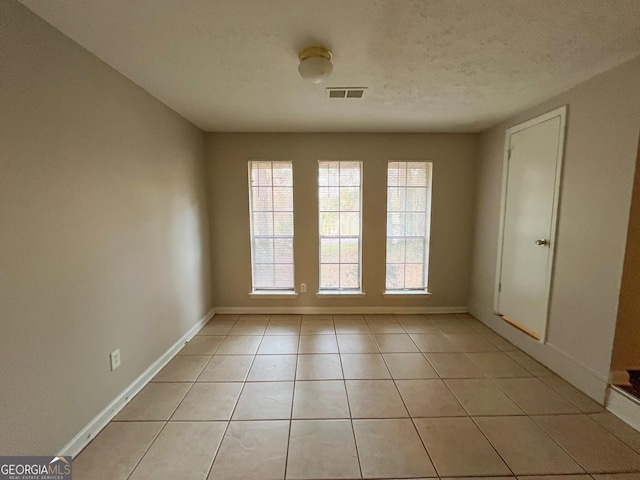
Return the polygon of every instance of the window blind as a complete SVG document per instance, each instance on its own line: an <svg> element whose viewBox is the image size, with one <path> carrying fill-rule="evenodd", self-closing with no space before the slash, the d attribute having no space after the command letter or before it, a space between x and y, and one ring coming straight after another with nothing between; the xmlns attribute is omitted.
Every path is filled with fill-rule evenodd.
<svg viewBox="0 0 640 480"><path fill-rule="evenodd" d="M293 208L293 171L291 162L283 161L249 161L250 226L251 236L252 279L253 290L293 290L295 284L293 247L294 231Z"/></svg>
<svg viewBox="0 0 640 480"><path fill-rule="evenodd" d="M319 161L319 229L320 251L320 290L361 290L361 213L362 161Z"/></svg>
<svg viewBox="0 0 640 480"><path fill-rule="evenodd" d="M428 287L428 268L431 208L432 164L427 162L406 162L390 161L388 165L387 192L387 231L386 254L386 290L422 290Z"/></svg>

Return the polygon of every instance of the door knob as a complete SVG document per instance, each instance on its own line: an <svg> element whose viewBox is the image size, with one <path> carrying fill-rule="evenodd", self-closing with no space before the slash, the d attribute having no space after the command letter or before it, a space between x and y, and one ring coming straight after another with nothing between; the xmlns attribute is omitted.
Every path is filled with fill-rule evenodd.
<svg viewBox="0 0 640 480"><path fill-rule="evenodd" d="M535 242L537 246L548 246L549 244L549 240L545 239L539 239L535 241Z"/></svg>

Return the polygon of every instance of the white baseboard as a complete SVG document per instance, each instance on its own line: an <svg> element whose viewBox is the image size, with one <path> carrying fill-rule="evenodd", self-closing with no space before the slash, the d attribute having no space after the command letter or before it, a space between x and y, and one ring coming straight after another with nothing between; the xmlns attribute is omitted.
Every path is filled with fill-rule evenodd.
<svg viewBox="0 0 640 480"><path fill-rule="evenodd" d="M192 339L197 333L214 315L215 311L212 309L151 365L129 385L95 417L66 445L62 449L57 455L60 456L70 456L74 457L81 452L84 447L119 413L130 400L175 356L185 343Z"/></svg>
<svg viewBox="0 0 640 480"><path fill-rule="evenodd" d="M615 415L635 429L640 431L640 400L639 400L625 392L625 391L612 385L609 389L607 403L607 409Z"/></svg>
<svg viewBox="0 0 640 480"><path fill-rule="evenodd" d="M421 306L413 307L403 306L387 307L374 306L368 307L364 306L352 307L314 307L292 306L290 307L216 307L215 312L218 314L318 314L391 314L395 313L400 314L437 314L460 313L468 313L468 307L425 307Z"/></svg>
<svg viewBox="0 0 640 480"><path fill-rule="evenodd" d="M568 354L558 347L549 342L541 343L506 323L495 314L492 308L472 300L469 306L470 313L496 332L567 381L600 404L604 404L608 385L608 375L602 375Z"/></svg>

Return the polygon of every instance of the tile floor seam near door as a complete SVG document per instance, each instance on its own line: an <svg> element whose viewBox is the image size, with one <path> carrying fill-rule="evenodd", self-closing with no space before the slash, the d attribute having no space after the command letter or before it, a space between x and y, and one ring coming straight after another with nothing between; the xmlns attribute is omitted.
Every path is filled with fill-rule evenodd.
<svg viewBox="0 0 640 480"><path fill-rule="evenodd" d="M477 424L473 416L471 416L470 412L466 409L464 405L458 398L447 383L446 380L442 382L454 398L456 398L471 420L483 437L491 447L496 454L502 461L503 463L509 470L514 477L516 476L515 473L505 460L500 453L496 448L489 440L484 433ZM424 355L426 360L429 362L428 356ZM456 417L442 417L445 418L458 418ZM428 451L426 444L424 444L425 449ZM414 421L414 427L416 423L412 417L412 421ZM439 472L438 473L439 476L442 477Z"/></svg>
<svg viewBox="0 0 640 480"><path fill-rule="evenodd" d="M628 438L623 438L618 436L608 427L596 418L594 417L601 415L609 415L614 417L614 422L621 422L623 423L622 427L630 431L636 432L635 429L627 424L610 412L605 410L605 412L597 413L593 413L587 414L588 417L595 421L604 428L610 433L614 435L626 445L634 451L640 455L640 438L637 439L637 445L632 441Z"/></svg>
<svg viewBox="0 0 640 480"><path fill-rule="evenodd" d="M487 442L509 470L512 476L516 478L516 474L503 457L486 435L484 431L480 428L476 421L474 417L468 416L478 430L482 435Z"/></svg>
<svg viewBox="0 0 640 480"><path fill-rule="evenodd" d="M442 382L454 398L456 398L471 420L486 441L501 460L505 466L509 471L515 478L515 473L507 463L505 460L495 447L489 440L484 433L479 427L476 423L474 419L464 405L458 398L447 383L446 380ZM423 355L428 363L435 369L435 368L425 353L423 351ZM429 455L429 450L425 442L423 442L424 447ZM413 417L412 418L412 422L414 423L414 427L418 430ZM442 478L442 475L438 472L436 467L437 474ZM440 417L443 418L459 418L457 417ZM465 357L472 361L469 357L465 355ZM421 441L423 437L420 435ZM434 466L435 469L435 463Z"/></svg>
<svg viewBox="0 0 640 480"><path fill-rule="evenodd" d="M472 417L466 409L468 416L478 430L486 441L491 447L496 454L502 461L506 467L511 472L512 476L516 477L515 473L497 449L490 441L486 435L476 422L473 416ZM456 396L447 383L443 381L445 386L456 399L458 398ZM463 404L460 402L462 408L465 408ZM457 418L456 416L451 418Z"/></svg>
<svg viewBox="0 0 640 480"><path fill-rule="evenodd" d="M190 478L204 480L275 478L282 480L340 478L495 477L510 478L537 475L539 480L582 480L590 474L597 480L638 480L640 476L640 433L623 428L600 406L468 315L418 315L236 316L215 316L120 413L73 462L75 480L168 478L156 461L167 455L168 448L188 454L168 466L188 470ZM103 477L104 463L117 462L105 449L121 436L132 447L114 477ZM198 431L214 442L189 453L181 440L194 442ZM598 475L594 472L637 472L630 475ZM147 424L139 442L130 436Z"/></svg>
<svg viewBox="0 0 640 480"><path fill-rule="evenodd" d="M410 415L408 407L405 400L402 396L396 382L396 378L392 378L393 383L396 390L408 414L411 421L413 427L418 437L435 472L439 475L437 469L429 451L415 423L414 417ZM390 370L383 354L383 360L390 372ZM428 358L427 360L425 356L425 358L428 363Z"/></svg>
<svg viewBox="0 0 640 480"><path fill-rule="evenodd" d="M528 415L528 419L529 418L546 434L548 438L558 446L567 455L582 469L585 474L589 474L586 469L575 456L570 453L566 448L555 439L543 428L535 421L534 415Z"/></svg>
<svg viewBox="0 0 640 480"><path fill-rule="evenodd" d="M410 415L410 419L414 429L419 438L428 458L437 474L440 479L442 476L439 471L435 463L423 438L420 434L419 430L415 422L415 417ZM409 412L409 410L405 400L402 396L399 389L395 378L392 379L397 392L400 397L407 412ZM501 459L504 464L515 477L514 473L504 460L499 454L495 448L489 441L485 436L484 438L486 439L488 444L493 448L496 453ZM442 382L445 386L450 392L453 397L457 399L454 394L449 388L445 381ZM389 367L386 360L382 354L383 360L388 370L390 371ZM421 352L426 361L433 367L426 356L423 352ZM458 418L456 417L439 417L442 418ZM409 337L413 343L413 339L409 336ZM461 404L462 408L465 406ZM377 341L374 335L374 339ZM380 347L379 343L377 347ZM477 428L481 431L476 425ZM484 433L481 434L484 436Z"/></svg>

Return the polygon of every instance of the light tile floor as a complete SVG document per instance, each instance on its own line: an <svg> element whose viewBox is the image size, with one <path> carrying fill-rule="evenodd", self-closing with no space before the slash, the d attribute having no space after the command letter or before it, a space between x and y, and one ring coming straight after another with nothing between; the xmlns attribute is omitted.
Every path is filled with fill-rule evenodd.
<svg viewBox="0 0 640 480"><path fill-rule="evenodd" d="M640 434L469 315L271 315L216 315L83 451L73 462L74 480L179 479L191 480L314 479L400 479L476 477L527 480L640 480Z"/></svg>

